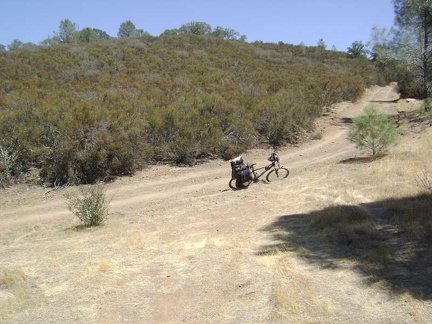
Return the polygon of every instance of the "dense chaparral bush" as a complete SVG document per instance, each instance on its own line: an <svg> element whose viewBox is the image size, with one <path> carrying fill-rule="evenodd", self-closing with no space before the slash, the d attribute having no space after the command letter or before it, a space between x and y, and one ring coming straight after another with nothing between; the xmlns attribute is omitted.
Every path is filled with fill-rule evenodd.
<svg viewBox="0 0 432 324"><path fill-rule="evenodd" d="M224 40L218 37L194 35L169 36L114 39L84 44L63 44L46 47L36 46L0 52L0 146L15 156L24 167L35 166L41 169L41 178L52 183L90 183L119 175L130 174L147 163L163 161L192 165L199 157L216 156L228 158L260 143L280 144L292 141L299 131L312 129L314 119L320 115L324 106L329 106L341 100L357 100L366 87L376 83L378 78L374 65L365 58L348 58L345 53L325 50L318 47L293 46L288 44L248 43L238 40Z"/></svg>

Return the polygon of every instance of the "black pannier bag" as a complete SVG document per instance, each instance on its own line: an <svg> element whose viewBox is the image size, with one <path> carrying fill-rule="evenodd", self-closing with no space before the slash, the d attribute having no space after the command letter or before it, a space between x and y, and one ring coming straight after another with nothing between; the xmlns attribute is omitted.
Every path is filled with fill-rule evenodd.
<svg viewBox="0 0 432 324"><path fill-rule="evenodd" d="M240 182L244 182L252 180L250 169L245 165L242 156L239 156L234 159L230 160L231 165L232 169L232 178L242 181Z"/></svg>

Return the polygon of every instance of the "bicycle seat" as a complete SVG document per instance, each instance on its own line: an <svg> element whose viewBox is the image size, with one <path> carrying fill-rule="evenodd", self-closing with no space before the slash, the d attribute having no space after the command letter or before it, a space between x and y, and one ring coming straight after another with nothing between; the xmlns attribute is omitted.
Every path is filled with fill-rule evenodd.
<svg viewBox="0 0 432 324"><path fill-rule="evenodd" d="M249 167L251 167L257 164L255 163L247 163L248 168Z"/></svg>

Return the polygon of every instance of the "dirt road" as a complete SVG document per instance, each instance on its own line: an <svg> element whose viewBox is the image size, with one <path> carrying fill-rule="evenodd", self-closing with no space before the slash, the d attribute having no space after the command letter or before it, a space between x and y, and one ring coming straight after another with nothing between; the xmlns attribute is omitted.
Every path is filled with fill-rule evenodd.
<svg viewBox="0 0 432 324"><path fill-rule="evenodd" d="M133 178L122 178L110 185L109 193L113 198L112 205L113 211L131 208L152 202L153 206L157 202L161 202L178 204L186 199L197 199L201 197L207 197L206 201L220 201L233 196L227 185L230 175L229 163L219 160L206 163L192 168L164 166L156 166L138 173ZM353 145L346 140L347 126L343 120L358 116L366 105L375 102L384 102L393 100L398 97L393 88L389 87L376 87L368 90L362 100L354 104L350 103L341 103L332 108L328 115L318 122L317 131L320 135L320 140L307 142L298 147L289 147L277 151L284 165L294 173L298 170L331 161L337 161L356 154ZM43 199L39 188L22 187L9 189L2 201L3 205L0 216L0 226L9 226L16 223L26 223L30 221L43 221L50 218L67 214L63 199ZM242 155L246 161L253 161L260 165L265 165L272 148L249 151ZM394 110L394 104L390 103L387 106ZM22 195L22 189L31 195Z"/></svg>
<svg viewBox="0 0 432 324"><path fill-rule="evenodd" d="M390 302L385 292L377 288L363 287L359 276L347 270L320 270L293 255L282 260L285 266L281 266L281 256L260 253L264 247L275 243L269 232L264 229L278 217L303 213L317 207L316 203L304 199L312 187L325 197L324 185L329 168L342 160L358 156L358 152L347 139L348 120L359 115L367 104L373 103L389 113L396 113L393 101L397 96L393 88L389 86L370 88L359 102L337 104L318 122L315 138L297 147L286 147L278 151L283 165L290 169L291 175L283 182L269 184L261 182L252 185L246 190L229 190L230 167L228 162L217 160L188 168L164 166L151 167L129 178L121 178L108 185L108 195L111 199L111 220L103 227L78 231L72 228L79 223L67 209L62 192L52 192L44 198L42 188L20 186L8 189L1 197L0 224L0 257L4 261L0 268L13 270L20 269L25 275L22 297L10 298L0 306L8 305L9 310L3 309L7 323L45 323L49 322L100 323L267 323L304 322L386 322L386 316L397 304ZM245 161L265 165L271 148L253 150L242 155ZM390 322L411 321L408 310L394 310ZM281 298L287 299L283 309L278 306Z"/></svg>

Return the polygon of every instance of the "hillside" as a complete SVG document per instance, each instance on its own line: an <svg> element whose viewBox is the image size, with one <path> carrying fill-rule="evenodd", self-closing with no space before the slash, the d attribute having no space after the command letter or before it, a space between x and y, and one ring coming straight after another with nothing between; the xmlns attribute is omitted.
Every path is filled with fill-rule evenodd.
<svg viewBox="0 0 432 324"><path fill-rule="evenodd" d="M11 162L1 170L4 185L9 174L16 175L30 167L41 169L40 177L49 185L89 183L132 173L146 165L161 162L191 165L204 158L213 157L229 158L248 149L265 145L278 145L297 142L305 132L313 130L314 119L322 114L323 108L344 100L357 100L366 87L377 83L379 78L372 63L363 58L349 59L345 53L325 50L315 47L230 41L208 36L179 35L102 41L81 45L34 46L0 53L0 146Z"/></svg>
<svg viewBox="0 0 432 324"><path fill-rule="evenodd" d="M7 323L120 323L308 323L312 322L353 323L427 323L432 315L432 290L428 222L420 217L430 218L430 195L422 196L415 179L418 171L429 165L432 149L431 128L410 118L400 120L399 142L388 155L375 161L366 160L346 139L349 119L359 115L366 105L373 104L386 113L396 115L398 111L414 112L420 107L418 102L395 101L398 97L393 87L371 87L356 103L343 102L332 107L325 116L317 120L315 139L298 145L280 147L278 152L284 165L292 171L284 182L252 184L247 190L229 190L230 167L228 162L218 159L187 168L159 165L138 172L132 177L121 177L107 185L108 195L112 198L110 220L103 227L78 229L78 220L67 210L63 193L78 190L73 187L51 192L45 196L41 186L14 186L2 191L0 217L0 317ZM316 230L317 221L336 214L339 224L360 214L372 217L365 223L355 223L351 233L332 241L330 235L337 225L328 220L323 229ZM264 165L271 150L266 147L245 152L244 160ZM401 225L407 212L411 221L405 227Z"/></svg>

